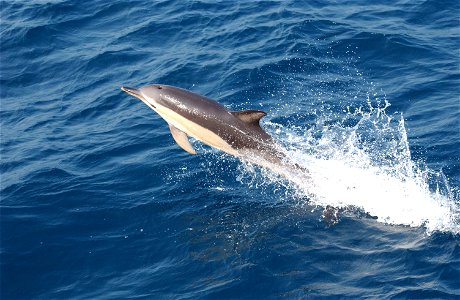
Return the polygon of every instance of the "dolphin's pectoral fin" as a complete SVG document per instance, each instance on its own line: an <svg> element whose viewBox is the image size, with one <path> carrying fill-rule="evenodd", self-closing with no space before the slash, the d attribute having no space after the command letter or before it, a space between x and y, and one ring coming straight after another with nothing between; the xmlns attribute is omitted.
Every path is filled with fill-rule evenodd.
<svg viewBox="0 0 460 300"><path fill-rule="evenodd" d="M188 138L187 134L170 124L169 123L169 127L172 135L177 144L186 151L191 154L196 154L196 152L193 148L188 139Z"/></svg>
<svg viewBox="0 0 460 300"><path fill-rule="evenodd" d="M254 125L259 126L259 123L260 119L266 115L266 112L265 112L258 110L243 110L245 111L231 112L231 114L246 123Z"/></svg>

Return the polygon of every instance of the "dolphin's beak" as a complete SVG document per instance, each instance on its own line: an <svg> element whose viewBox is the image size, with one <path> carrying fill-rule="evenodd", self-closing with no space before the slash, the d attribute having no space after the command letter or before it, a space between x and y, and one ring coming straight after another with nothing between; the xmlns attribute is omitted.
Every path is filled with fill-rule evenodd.
<svg viewBox="0 0 460 300"><path fill-rule="evenodd" d="M146 105L155 110L155 105L149 102L142 94L138 89L123 86L122 85L121 90L139 99L146 104Z"/></svg>
<svg viewBox="0 0 460 300"><path fill-rule="evenodd" d="M144 101L145 100L144 98L138 89L123 86L122 85L121 90Z"/></svg>

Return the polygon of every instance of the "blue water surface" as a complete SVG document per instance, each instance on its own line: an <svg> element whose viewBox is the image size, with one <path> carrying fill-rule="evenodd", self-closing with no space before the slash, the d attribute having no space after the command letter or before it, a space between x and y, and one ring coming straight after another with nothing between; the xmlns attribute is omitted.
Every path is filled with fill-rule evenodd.
<svg viewBox="0 0 460 300"><path fill-rule="evenodd" d="M353 126L354 118L339 123L349 111L389 105L384 112L403 117L412 161L436 178L428 176L433 193L441 193L458 207L460 183L460 4L457 0L447 1L178 1L21 1L0 1L1 195L0 295L2 299L261 299L348 298L460 298L460 237L454 226L428 232L424 226L387 224L363 212L342 215L338 223L330 225L322 219L322 208L297 195L294 187L264 177L259 170L250 171L240 161L194 142L198 155L189 155L173 142L166 122L142 103L119 90L121 85L138 86L154 83L175 85L212 98L232 109L259 109L269 113L262 125L276 137L294 128L302 133L318 128L320 123ZM374 148L382 157L389 153ZM444 185L436 190L440 177Z"/></svg>

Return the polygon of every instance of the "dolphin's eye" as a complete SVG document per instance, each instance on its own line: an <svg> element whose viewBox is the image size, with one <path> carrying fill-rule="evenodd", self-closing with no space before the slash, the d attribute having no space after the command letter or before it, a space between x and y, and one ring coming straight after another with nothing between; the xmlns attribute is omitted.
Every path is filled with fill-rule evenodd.
<svg viewBox="0 0 460 300"><path fill-rule="evenodd" d="M162 87L161 86L157 86L157 89L162 89Z"/></svg>

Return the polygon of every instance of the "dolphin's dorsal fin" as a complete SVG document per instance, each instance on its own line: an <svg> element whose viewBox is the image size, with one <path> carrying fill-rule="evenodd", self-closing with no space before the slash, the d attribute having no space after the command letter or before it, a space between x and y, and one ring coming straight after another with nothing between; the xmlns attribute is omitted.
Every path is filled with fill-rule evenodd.
<svg viewBox="0 0 460 300"><path fill-rule="evenodd" d="M172 135L177 144L186 151L191 154L196 154L196 152L193 148L188 139L188 138L187 134L177 128L173 125L169 123L169 127Z"/></svg>
<svg viewBox="0 0 460 300"><path fill-rule="evenodd" d="M244 122L250 124L259 126L259 122L261 118L265 116L268 113L258 110L242 110L244 111L232 112L230 113Z"/></svg>

